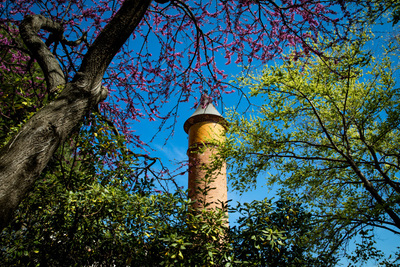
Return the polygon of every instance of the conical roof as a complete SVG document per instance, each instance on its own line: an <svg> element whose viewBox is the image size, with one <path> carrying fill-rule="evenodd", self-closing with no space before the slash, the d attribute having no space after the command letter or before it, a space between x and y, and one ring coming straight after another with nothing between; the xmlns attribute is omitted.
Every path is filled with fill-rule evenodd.
<svg viewBox="0 0 400 267"><path fill-rule="evenodd" d="M194 112L190 117L194 117L194 116L206 114L219 116L222 117L222 116L217 110L211 102L208 102L208 103L204 105L205 104L200 103L196 110Z"/></svg>
<svg viewBox="0 0 400 267"><path fill-rule="evenodd" d="M219 123L225 121L221 114L220 114L212 103L207 95L203 95L197 108L192 115L188 118L184 124L184 129L187 134L189 130L189 129L193 124L204 121L214 121Z"/></svg>

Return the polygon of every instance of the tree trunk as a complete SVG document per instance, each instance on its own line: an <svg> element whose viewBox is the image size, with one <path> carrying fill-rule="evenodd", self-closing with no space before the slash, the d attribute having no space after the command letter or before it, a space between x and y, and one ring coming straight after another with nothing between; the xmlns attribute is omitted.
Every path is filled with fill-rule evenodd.
<svg viewBox="0 0 400 267"><path fill-rule="evenodd" d="M96 39L83 59L80 69L71 82L66 84L58 98L50 103L38 112L25 124L11 141L0 150L0 230L7 226L11 220L13 213L26 194L35 182L60 144L62 144L89 111L107 96L107 90L100 85L106 69L115 55L138 25L150 4L151 0L126 0L113 18ZM21 35L25 43L43 70L48 87L52 91L61 86L64 79L61 68L57 65L54 57L37 34L40 29L44 29L59 34L61 28L42 16L28 16L21 24Z"/></svg>

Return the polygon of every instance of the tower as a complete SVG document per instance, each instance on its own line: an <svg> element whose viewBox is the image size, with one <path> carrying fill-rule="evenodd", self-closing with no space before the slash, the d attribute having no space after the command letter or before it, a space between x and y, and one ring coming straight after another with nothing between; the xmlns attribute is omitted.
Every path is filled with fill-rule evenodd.
<svg viewBox="0 0 400 267"><path fill-rule="evenodd" d="M197 202L192 207L200 211L206 205L208 209L224 208L222 203L226 204L227 200L227 190L226 165L223 161L219 168L215 170L211 173L207 171L206 167L210 165L216 157L218 149L218 144L225 140L225 129L226 125L225 120L209 100L207 96L203 95L199 105L193 114L188 118L184 124L184 130L189 136L189 147L187 153L189 157L189 197Z"/></svg>

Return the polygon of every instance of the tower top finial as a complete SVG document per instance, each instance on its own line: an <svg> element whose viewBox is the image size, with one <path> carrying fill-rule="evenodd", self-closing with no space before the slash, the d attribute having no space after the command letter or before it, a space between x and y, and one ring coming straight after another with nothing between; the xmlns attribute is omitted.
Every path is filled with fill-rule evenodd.
<svg viewBox="0 0 400 267"><path fill-rule="evenodd" d="M208 95L204 94L201 97L200 102L197 108L192 115L188 118L184 124L184 129L187 134L189 129L193 124L194 124L198 122L205 121L214 121L219 122L224 121L224 119L214 106L211 99Z"/></svg>

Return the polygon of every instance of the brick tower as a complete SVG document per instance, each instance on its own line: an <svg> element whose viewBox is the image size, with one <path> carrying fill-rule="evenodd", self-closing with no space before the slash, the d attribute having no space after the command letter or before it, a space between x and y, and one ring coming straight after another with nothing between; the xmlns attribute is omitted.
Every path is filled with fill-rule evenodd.
<svg viewBox="0 0 400 267"><path fill-rule="evenodd" d="M189 197L197 202L192 206L200 211L206 204L208 209L224 208L222 204L227 202L227 190L226 165L223 161L221 168L215 170L211 173L207 171L205 167L210 165L213 160L218 150L218 144L226 139L224 134L226 125L225 120L209 100L208 97L203 95L199 105L193 114L188 118L184 124L184 130L189 136L189 147L187 153L189 157Z"/></svg>

